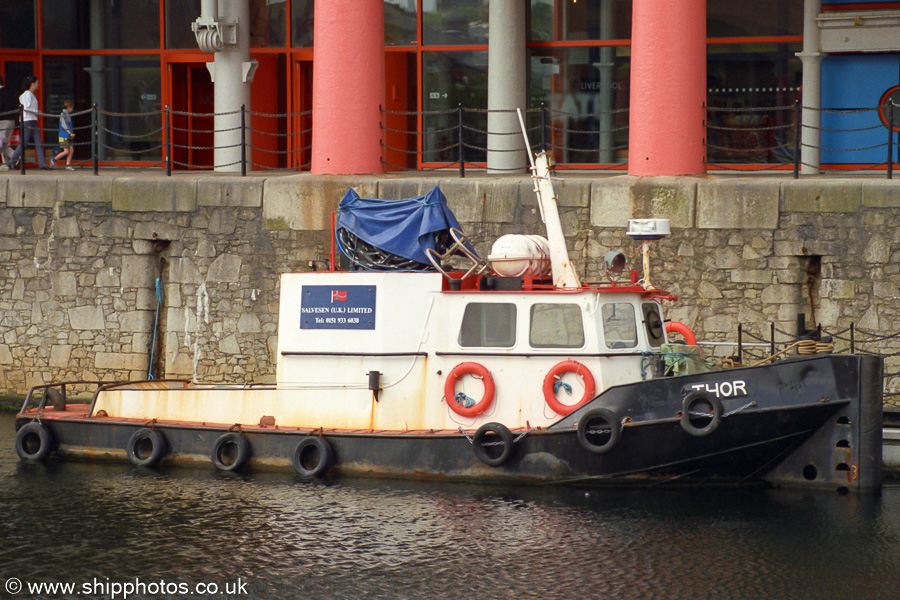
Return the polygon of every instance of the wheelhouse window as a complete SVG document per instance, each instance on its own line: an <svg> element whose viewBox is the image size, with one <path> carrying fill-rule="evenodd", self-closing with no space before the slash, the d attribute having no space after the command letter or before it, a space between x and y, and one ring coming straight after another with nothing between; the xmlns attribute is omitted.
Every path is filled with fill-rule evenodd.
<svg viewBox="0 0 900 600"><path fill-rule="evenodd" d="M643 321L649 342L652 347L659 347L664 341L664 325L660 314L658 305L651 302L642 304Z"/></svg>
<svg viewBox="0 0 900 600"><path fill-rule="evenodd" d="M530 325L530 345L535 348L579 348L583 346L585 341L581 307L576 304L560 304L538 303L531 306Z"/></svg>
<svg viewBox="0 0 900 600"><path fill-rule="evenodd" d="M603 323L604 337L607 348L614 349L634 348L637 344L637 332L634 306L628 303L608 303L603 305L601 313Z"/></svg>
<svg viewBox="0 0 900 600"><path fill-rule="evenodd" d="M459 344L463 347L511 347L515 345L516 337L516 305L509 303L471 303L466 306L459 336Z"/></svg>

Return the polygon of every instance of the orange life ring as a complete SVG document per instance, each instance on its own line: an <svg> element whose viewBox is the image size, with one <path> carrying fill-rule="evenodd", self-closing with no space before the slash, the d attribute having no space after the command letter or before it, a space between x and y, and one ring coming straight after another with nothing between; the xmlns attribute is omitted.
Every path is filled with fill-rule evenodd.
<svg viewBox="0 0 900 600"><path fill-rule="evenodd" d="M669 322L665 324L665 329L667 334L672 332L681 334L685 339L687 345L696 345L697 343L695 335L688 326L680 322Z"/></svg>
<svg viewBox="0 0 900 600"><path fill-rule="evenodd" d="M444 399L451 410L464 417L473 418L487 410L494 398L495 386L491 374L483 365L473 362L464 362L453 368L446 378L444 389ZM481 400L470 407L466 407L455 399L456 395L456 383L459 378L468 374L481 378L484 386L484 392Z"/></svg>
<svg viewBox="0 0 900 600"><path fill-rule="evenodd" d="M550 369L544 379L543 386L543 392L546 403L558 414L565 416L572 412L593 398L595 393L595 381L589 369L579 362L568 360L559 363ZM585 389L582 398L576 404L568 405L559 401L554 390L554 384L565 372L572 372L582 377Z"/></svg>

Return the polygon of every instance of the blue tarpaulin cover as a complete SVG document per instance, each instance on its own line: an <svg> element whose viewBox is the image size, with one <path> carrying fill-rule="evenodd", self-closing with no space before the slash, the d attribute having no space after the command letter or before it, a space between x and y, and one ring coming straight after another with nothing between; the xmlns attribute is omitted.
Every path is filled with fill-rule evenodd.
<svg viewBox="0 0 900 600"><path fill-rule="evenodd" d="M345 229L361 240L383 251L421 263L430 265L425 249L431 248L442 254L447 248L435 248L435 233L451 229L460 229L460 225L449 208L445 196L436 186L424 196L400 200L392 200L361 198L353 189L349 190L339 204L336 226L336 236L341 253L350 256L341 245L340 229Z"/></svg>

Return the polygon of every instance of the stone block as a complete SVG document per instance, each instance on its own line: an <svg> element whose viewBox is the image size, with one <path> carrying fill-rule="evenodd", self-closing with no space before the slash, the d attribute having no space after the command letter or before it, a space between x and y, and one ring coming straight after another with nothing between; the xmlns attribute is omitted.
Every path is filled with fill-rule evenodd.
<svg viewBox="0 0 900 600"><path fill-rule="evenodd" d="M219 341L218 348L221 353L229 355L240 354L241 349L236 336L233 334Z"/></svg>
<svg viewBox="0 0 900 600"><path fill-rule="evenodd" d="M16 224L13 212L11 209L0 209L0 235L13 236L16 232ZM0 186L4 185L6 180L0 178Z"/></svg>
<svg viewBox="0 0 900 600"><path fill-rule="evenodd" d="M119 314L119 330L122 332L147 332L152 331L155 315L155 311L145 310L135 310L124 312Z"/></svg>
<svg viewBox="0 0 900 600"><path fill-rule="evenodd" d="M65 368L69 367L72 348L72 345L53 345L50 352L49 363L49 367Z"/></svg>
<svg viewBox="0 0 900 600"><path fill-rule="evenodd" d="M121 177L113 180L112 187L112 207L114 211L129 212L152 212L195 211L197 207L197 179L193 178L170 177L160 178L134 177Z"/></svg>
<svg viewBox="0 0 900 600"><path fill-rule="evenodd" d="M237 325L238 332L242 334L253 333L257 333L261 332L261 324L259 318L253 313L243 313L239 319Z"/></svg>
<svg viewBox="0 0 900 600"><path fill-rule="evenodd" d="M0 179L0 206L4 206L8 204L8 185L9 177Z"/></svg>
<svg viewBox="0 0 900 600"><path fill-rule="evenodd" d="M5 344L0 344L0 365L13 365L13 357L9 345Z"/></svg>
<svg viewBox="0 0 900 600"><path fill-rule="evenodd" d="M740 269L732 269L730 272L730 279L733 283L756 284L771 284L773 280L773 275L771 272L764 270Z"/></svg>
<svg viewBox="0 0 900 600"><path fill-rule="evenodd" d="M781 192L783 200L783 209L786 213L795 212L834 213L850 213L857 212L861 206L862 190L862 182L858 180L840 180L830 181L826 179L817 178L783 181L781 185Z"/></svg>
<svg viewBox="0 0 900 600"><path fill-rule="evenodd" d="M70 326L75 330L101 330L106 328L106 323L102 307L96 306L83 306L70 309L67 312L69 318Z"/></svg>
<svg viewBox="0 0 900 600"><path fill-rule="evenodd" d="M129 237L131 228L129 221L121 217L111 217L101 222L91 230L90 234L95 237L102 238L125 238Z"/></svg>
<svg viewBox="0 0 900 600"><path fill-rule="evenodd" d="M169 272L169 278L172 283L185 284L202 284L203 278L198 268L191 258L174 258L170 261Z"/></svg>
<svg viewBox="0 0 900 600"><path fill-rule="evenodd" d="M136 223L132 235L134 239L155 240L165 240L172 241L181 239L183 231L181 227L167 223L157 221L153 222L144 222Z"/></svg>
<svg viewBox="0 0 900 600"><path fill-rule="evenodd" d="M628 219L643 218L668 218L672 228L688 228L694 226L697 185L698 179L686 177L636 177L624 175L606 178L591 183L591 224L597 227L611 227L625 229Z"/></svg>
<svg viewBox="0 0 900 600"><path fill-rule="evenodd" d="M72 272L62 271L53 272L52 279L54 292L57 297L72 297L78 293L76 274Z"/></svg>
<svg viewBox="0 0 900 600"><path fill-rule="evenodd" d="M55 220L52 225L54 235L58 238L75 238L80 237L80 233L76 217L72 216L70 217L66 217Z"/></svg>
<svg viewBox="0 0 900 600"><path fill-rule="evenodd" d="M233 254L223 254L214 260L207 271L206 281L210 283L235 283L240 281L240 274L242 263L241 257Z"/></svg>
<svg viewBox="0 0 900 600"><path fill-rule="evenodd" d="M429 179L425 181L416 179L402 178L404 179L390 179L378 181L377 186L377 197L390 200L399 200L422 196L426 194L435 187Z"/></svg>
<svg viewBox="0 0 900 600"><path fill-rule="evenodd" d="M874 208L900 208L900 186L896 181L892 180L880 179L882 180L865 180L861 182L861 202L863 206Z"/></svg>
<svg viewBox="0 0 900 600"><path fill-rule="evenodd" d="M780 182L776 180L713 179L697 183L697 227L703 229L774 229L778 227Z"/></svg>
<svg viewBox="0 0 900 600"><path fill-rule="evenodd" d="M208 227L208 234L215 236L230 235L235 233L237 225L237 219L234 209L214 209L210 216Z"/></svg>
<svg viewBox="0 0 900 600"><path fill-rule="evenodd" d="M108 203L112 202L113 179L104 177L79 177L75 178L61 177L58 183L59 201L65 203Z"/></svg>
<svg viewBox="0 0 900 600"><path fill-rule="evenodd" d="M8 206L22 208L49 208L54 206L57 200L57 180L53 178L29 178L8 178Z"/></svg>
<svg viewBox="0 0 900 600"><path fill-rule="evenodd" d="M479 179L457 178L446 178L438 181L438 184L448 201L448 205L460 223L475 224L483 223L485 219L487 197L487 193Z"/></svg>
<svg viewBox="0 0 900 600"><path fill-rule="evenodd" d="M499 223L503 224L520 223L518 216L520 203L519 194L519 187L506 179L484 181L480 187L484 194L484 221L488 223Z"/></svg>
<svg viewBox="0 0 900 600"><path fill-rule="evenodd" d="M264 227L268 230L328 230L330 226L330 213L337 210L338 205L349 189L353 188L360 197L376 197L377 189L377 179L357 176L339 176L317 177L299 175L267 179L263 189L263 209Z"/></svg>
<svg viewBox="0 0 900 600"><path fill-rule="evenodd" d="M127 255L122 258L122 265L121 286L126 289L143 288L155 287L155 279L157 275L158 265L157 261L154 256L140 255Z"/></svg>
<svg viewBox="0 0 900 600"><path fill-rule="evenodd" d="M124 370L146 372L148 361L147 354L98 352L95 356L94 367L101 370Z"/></svg>
<svg viewBox="0 0 900 600"><path fill-rule="evenodd" d="M262 207L265 179L256 177L215 176L211 177L203 177L197 181L197 202L199 206L233 207L257 208Z"/></svg>

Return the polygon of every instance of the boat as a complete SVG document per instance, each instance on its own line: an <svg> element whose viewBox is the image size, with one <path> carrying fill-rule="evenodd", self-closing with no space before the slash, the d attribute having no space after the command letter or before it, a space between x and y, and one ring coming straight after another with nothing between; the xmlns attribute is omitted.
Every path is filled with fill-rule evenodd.
<svg viewBox="0 0 900 600"><path fill-rule="evenodd" d="M486 261L475 253L437 189L423 197L401 201L362 199L351 189L340 205L333 242L348 267L340 270L334 257L329 270L281 275L276 382L264 385L211 385L191 381L155 380L98 384L88 402L69 399L71 389L94 383L63 381L32 387L16 419L16 451L24 461L39 461L51 456L88 460L126 460L143 469L167 465L209 465L221 471L284 470L304 479L345 476L389 477L563 485L757 485L796 486L854 492L877 492L881 485L882 360L877 356L835 353L810 339L811 354L779 355L756 365L714 369L701 355L689 327L664 320L664 305L678 299L650 283L650 247L670 229L665 219L636 219L628 222L628 234L642 245L643 272L625 270L625 254L613 250L605 258L606 281L582 284L568 256L553 189L549 156L542 152L532 157L532 175L548 236L509 234L498 239Z"/></svg>

